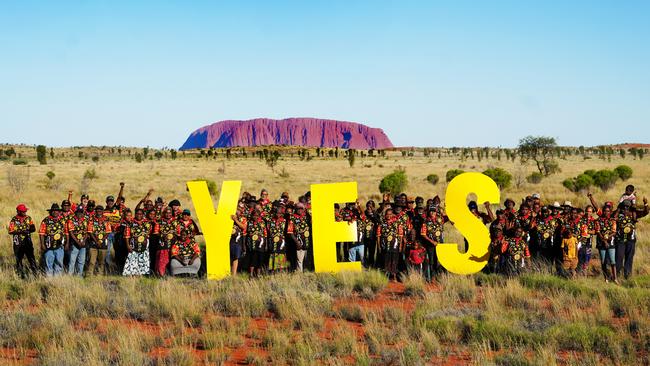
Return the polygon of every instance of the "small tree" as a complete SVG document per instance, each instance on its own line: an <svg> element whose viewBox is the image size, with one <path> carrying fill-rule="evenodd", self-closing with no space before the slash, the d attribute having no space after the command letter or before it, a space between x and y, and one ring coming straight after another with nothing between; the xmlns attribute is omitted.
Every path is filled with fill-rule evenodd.
<svg viewBox="0 0 650 366"><path fill-rule="evenodd" d="M579 193L579 192L588 190L594 183L593 178L589 175L583 173L574 178L569 178L563 181L563 186L569 190L575 193Z"/></svg>
<svg viewBox="0 0 650 366"><path fill-rule="evenodd" d="M501 168L491 168L484 171L483 173L492 179L497 185L501 189L505 189L509 187L512 179L512 175L503 169Z"/></svg>
<svg viewBox="0 0 650 366"><path fill-rule="evenodd" d="M42 165L46 164L47 162L46 157L47 151L46 146L42 145L38 145L36 149L37 157L38 162Z"/></svg>
<svg viewBox="0 0 650 366"><path fill-rule="evenodd" d="M536 165L538 171L546 176L557 172L558 167L554 160L554 153L556 152L557 144L555 138L542 136L527 136L519 141L518 152L521 162L533 161Z"/></svg>
<svg viewBox="0 0 650 366"><path fill-rule="evenodd" d="M454 178L459 175L463 173L464 173L464 171L460 169L451 169L446 172L446 181L449 182Z"/></svg>
<svg viewBox="0 0 650 366"><path fill-rule="evenodd" d="M379 184L379 188L380 192L384 193L388 192L395 196L405 190L408 184L408 179L405 170L397 170L392 173L384 177Z"/></svg>
<svg viewBox="0 0 650 366"><path fill-rule="evenodd" d="M355 150L353 149L351 149L347 151L347 156L350 167L353 167L355 162Z"/></svg>
<svg viewBox="0 0 650 366"><path fill-rule="evenodd" d="M177 158L177 151L173 149L170 151L171 159L174 160Z"/></svg>
<svg viewBox="0 0 650 366"><path fill-rule="evenodd" d="M620 179L624 181L632 177L633 173L633 169L626 165L621 165L617 167L614 170L618 175Z"/></svg>
<svg viewBox="0 0 650 366"><path fill-rule="evenodd" d="M135 157L135 159L137 163L141 163L143 160L143 155L138 152L136 152Z"/></svg>

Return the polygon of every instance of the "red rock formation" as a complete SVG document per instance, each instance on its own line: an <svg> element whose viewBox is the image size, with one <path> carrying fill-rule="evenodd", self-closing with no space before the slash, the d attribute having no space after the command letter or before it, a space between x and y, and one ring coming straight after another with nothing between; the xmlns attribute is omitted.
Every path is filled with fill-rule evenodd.
<svg viewBox="0 0 650 366"><path fill-rule="evenodd" d="M244 121L230 120L217 122L192 132L180 150L199 148L247 146L280 145L320 147L334 147L360 149L381 149L393 147L391 142L382 129L368 127L360 123L310 118L291 118L280 120L262 118Z"/></svg>

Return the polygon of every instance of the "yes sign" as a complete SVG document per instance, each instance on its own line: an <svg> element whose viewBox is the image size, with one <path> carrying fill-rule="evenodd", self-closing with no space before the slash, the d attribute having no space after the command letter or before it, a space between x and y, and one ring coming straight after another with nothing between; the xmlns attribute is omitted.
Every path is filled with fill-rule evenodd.
<svg viewBox="0 0 650 366"><path fill-rule="evenodd" d="M500 200L500 192L495 182L484 174L473 172L459 174L448 185L445 197L447 215L457 229L467 240L469 244L467 253L460 253L456 243L442 243L437 245L436 249L439 261L448 271L459 274L470 274L478 272L487 264L490 239L488 229L469 210L466 203L467 196L474 192L478 202L488 202L498 204ZM361 262L337 262L335 249L337 242L352 242L356 240L356 223L336 222L334 216L334 203L353 202L357 199L357 182L318 184L311 185L312 201L312 221L314 265L317 272L362 271ZM220 279L230 275L230 237L234 223L231 218L236 212L241 186L241 181L224 181L216 212L205 181L192 181L187 184L206 243L207 279Z"/></svg>

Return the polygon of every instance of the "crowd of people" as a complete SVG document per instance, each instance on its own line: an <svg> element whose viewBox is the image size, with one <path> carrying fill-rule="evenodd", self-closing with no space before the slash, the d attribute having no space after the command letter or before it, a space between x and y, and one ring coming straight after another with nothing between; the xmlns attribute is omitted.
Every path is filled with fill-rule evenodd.
<svg viewBox="0 0 650 366"><path fill-rule="evenodd" d="M132 210L127 207L123 194L124 184L120 183L119 195L106 197L105 206L97 205L85 193L78 204L71 203L72 191L60 205L54 202L38 228L41 259L36 261L31 236L37 229L24 204L19 204L9 226L16 257L16 270L21 275L44 272L49 277L66 272L72 275L121 274L127 276L150 275L158 276L175 275L196 276L201 268L201 251L195 237L201 233L189 210L183 209L176 198L167 203L160 197L151 201L152 189ZM544 203L538 193L523 198L517 209L514 199L506 199L503 207L494 212L487 201L482 212L475 201L469 202L468 209L484 224L489 226L490 240L487 272L516 275L532 267L535 262L554 266L560 275L570 277L587 272L594 247L598 250L604 280L618 283L619 273L626 278L631 276L636 243L636 222L649 213L647 198L638 203L634 187L629 185L618 201L598 204L589 193L590 206L575 207L569 202ZM438 196L429 198L384 194L380 202L370 200L363 206L358 202L334 206L336 220L357 224L357 241L336 244L338 261L360 261L365 267L381 269L392 280L398 280L403 273L418 272L429 281L444 270L437 260L436 246L444 241L445 225L452 225ZM293 201L285 191L274 201L264 188L258 197L244 191L232 218L233 225L230 243L230 258L232 274L245 273L255 276L280 272L313 270L313 246L311 240L311 193L307 192ZM24 258L28 261L28 269L23 264Z"/></svg>

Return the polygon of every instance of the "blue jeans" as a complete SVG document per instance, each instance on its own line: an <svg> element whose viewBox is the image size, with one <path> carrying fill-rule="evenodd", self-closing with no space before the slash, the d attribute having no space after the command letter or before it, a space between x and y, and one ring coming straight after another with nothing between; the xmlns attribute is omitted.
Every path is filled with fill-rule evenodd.
<svg viewBox="0 0 650 366"><path fill-rule="evenodd" d="M112 247L113 247L114 237L115 233L112 232L107 234L106 238L107 246L105 261L106 264L109 265L113 262L114 259L111 253Z"/></svg>
<svg viewBox="0 0 650 366"><path fill-rule="evenodd" d="M73 244L70 253L70 260L68 266L68 273L72 275L76 274L79 276L83 276L83 270L85 265L86 257L86 247L80 248L75 247Z"/></svg>
<svg viewBox="0 0 650 366"><path fill-rule="evenodd" d="M600 258L601 262L601 265L605 265L608 258L610 266L611 265L615 265L616 264L616 260L615 255L616 251L615 248L610 248L608 249L599 249Z"/></svg>
<svg viewBox="0 0 650 366"><path fill-rule="evenodd" d="M44 256L46 267L46 275L49 276L60 275L63 269L64 249L61 247L57 249L50 249L45 252Z"/></svg>
<svg viewBox="0 0 650 366"><path fill-rule="evenodd" d="M363 265L364 259L364 245L360 244L362 245L357 245L350 248L349 251L349 258L350 262L354 262L357 261L357 255L359 260Z"/></svg>

